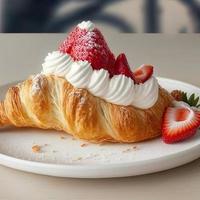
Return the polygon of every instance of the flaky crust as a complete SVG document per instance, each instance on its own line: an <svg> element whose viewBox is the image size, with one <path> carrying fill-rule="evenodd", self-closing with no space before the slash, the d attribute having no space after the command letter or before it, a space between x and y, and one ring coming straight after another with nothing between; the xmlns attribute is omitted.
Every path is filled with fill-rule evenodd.
<svg viewBox="0 0 200 200"><path fill-rule="evenodd" d="M171 104L172 98L167 91L160 87L158 100L152 108L143 110L132 106L121 106L112 104L92 95L86 89L78 89L74 87L68 82L65 79L51 75L36 75L38 76L32 77L20 84L9 89L6 96L5 101L0 103L0 126L9 125L13 125L19 127L35 127L43 129L53 129L63 131L72 135L75 137L97 143L104 142L125 142L127 143L136 142L153 138L161 135L161 127L162 117L165 109Z"/></svg>

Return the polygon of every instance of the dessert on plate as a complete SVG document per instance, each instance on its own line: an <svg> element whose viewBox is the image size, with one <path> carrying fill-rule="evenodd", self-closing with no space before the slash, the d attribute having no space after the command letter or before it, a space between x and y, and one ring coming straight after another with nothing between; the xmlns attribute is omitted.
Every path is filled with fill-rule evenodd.
<svg viewBox="0 0 200 200"><path fill-rule="evenodd" d="M106 142L119 142L126 143L137 142L154 138L160 136L163 132L164 142L171 143L179 141L193 135L196 131L200 124L200 113L183 103L181 103L176 107L172 106L176 96L172 95L159 85L157 80L153 73L154 67L151 65L144 64L132 72L126 57L123 53L116 57L114 55L109 48L102 34L91 21L79 23L60 46L58 50L48 54L43 64L41 73L33 76L13 87L8 90L5 100L0 103L0 127L7 125L13 125L17 127L34 127L44 129L53 129L65 132L72 135L77 138L86 140L97 143Z"/></svg>

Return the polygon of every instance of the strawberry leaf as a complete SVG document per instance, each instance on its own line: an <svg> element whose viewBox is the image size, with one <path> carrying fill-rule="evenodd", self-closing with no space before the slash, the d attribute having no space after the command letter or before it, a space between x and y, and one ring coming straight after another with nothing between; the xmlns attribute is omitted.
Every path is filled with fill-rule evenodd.
<svg viewBox="0 0 200 200"><path fill-rule="evenodd" d="M194 104L196 107L199 101L199 97L198 97L194 100Z"/></svg>
<svg viewBox="0 0 200 200"><path fill-rule="evenodd" d="M193 93L189 98L189 100L188 100L190 104L193 104L194 102L195 94Z"/></svg>
<svg viewBox="0 0 200 200"><path fill-rule="evenodd" d="M188 93L184 92L182 94L182 101L183 101L193 107L195 107L199 108L200 106L200 104L198 104L200 99L200 98L198 95L196 98L194 92L193 94L189 96L189 99L187 94Z"/></svg>

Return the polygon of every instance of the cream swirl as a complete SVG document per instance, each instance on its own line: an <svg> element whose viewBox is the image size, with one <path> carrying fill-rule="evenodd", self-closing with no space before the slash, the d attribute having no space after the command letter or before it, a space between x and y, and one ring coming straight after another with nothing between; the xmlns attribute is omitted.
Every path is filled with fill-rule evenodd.
<svg viewBox="0 0 200 200"><path fill-rule="evenodd" d="M65 76L68 72L70 69L70 67L74 62L70 55L66 54L62 54L58 51L53 51L52 53L48 53L47 57L46 55L45 61L42 65L43 69L43 72L45 72L45 74L54 74L58 76Z"/></svg>
<svg viewBox="0 0 200 200"><path fill-rule="evenodd" d="M158 98L159 88L158 82L156 78L153 75L152 77L145 82L145 83L137 85L135 85L135 91L134 89L135 95L133 99L132 105L134 105L136 107L144 109L147 109L153 106L156 102Z"/></svg>
<svg viewBox="0 0 200 200"><path fill-rule="evenodd" d="M134 83L132 80L132 79L125 77L127 76L121 75L117 75L113 77L112 77L110 81L108 91L105 97L105 99L109 102L111 102L115 104L127 106L127 105L131 105L134 98L135 93L134 92Z"/></svg>
<svg viewBox="0 0 200 200"><path fill-rule="evenodd" d="M153 76L148 80L144 83L138 85L134 84L133 80L123 75L116 75L109 79L109 74L107 70L103 69L98 70L94 70L89 62L85 61L73 61L70 55L62 53L58 51L50 54L46 57L43 66L43 74L53 74L61 76L71 83L74 87L87 89L94 95L102 98L109 102L114 104L126 106L131 105L143 109L147 109L153 106L156 102L158 98L159 86L156 78Z"/></svg>
<svg viewBox="0 0 200 200"><path fill-rule="evenodd" d="M95 27L95 25L90 21L84 21L80 23L79 22L78 27L81 29L85 29L90 32L91 31L93 31Z"/></svg>
<svg viewBox="0 0 200 200"><path fill-rule="evenodd" d="M108 90L110 79L109 80L109 75L108 71L104 70L105 69L102 69L98 70L93 70L93 72L91 76L90 81L88 85L88 89L91 93L95 95L103 98L106 94Z"/></svg>
<svg viewBox="0 0 200 200"><path fill-rule="evenodd" d="M80 61L72 63L68 72L65 76L66 79L74 86L78 88L87 88L88 85L93 71L91 66L89 62L85 61Z"/></svg>

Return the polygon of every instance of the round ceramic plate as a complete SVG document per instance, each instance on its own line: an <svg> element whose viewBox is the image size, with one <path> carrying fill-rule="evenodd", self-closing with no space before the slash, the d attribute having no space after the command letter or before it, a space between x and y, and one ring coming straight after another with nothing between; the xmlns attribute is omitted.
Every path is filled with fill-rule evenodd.
<svg viewBox="0 0 200 200"><path fill-rule="evenodd" d="M101 145L88 143L84 141L76 140L69 136L61 132L51 131L44 131L36 129L27 129L5 128L0 130L0 164L16 169L39 174L63 177L86 178L97 178L120 177L139 175L156 172L176 167L197 159L200 155L200 135L198 134L194 137L184 142L171 145L168 145L162 142L161 138L139 143L131 144L107 144ZM159 83L165 88L170 91L175 88L183 90L189 93L193 93L194 92L200 95L200 89L194 86L178 81L163 78L159 78ZM34 145L39 145L41 148L40 152L36 153L31 152ZM8 86L9 85L0 87L0 94L3 95Z"/></svg>

